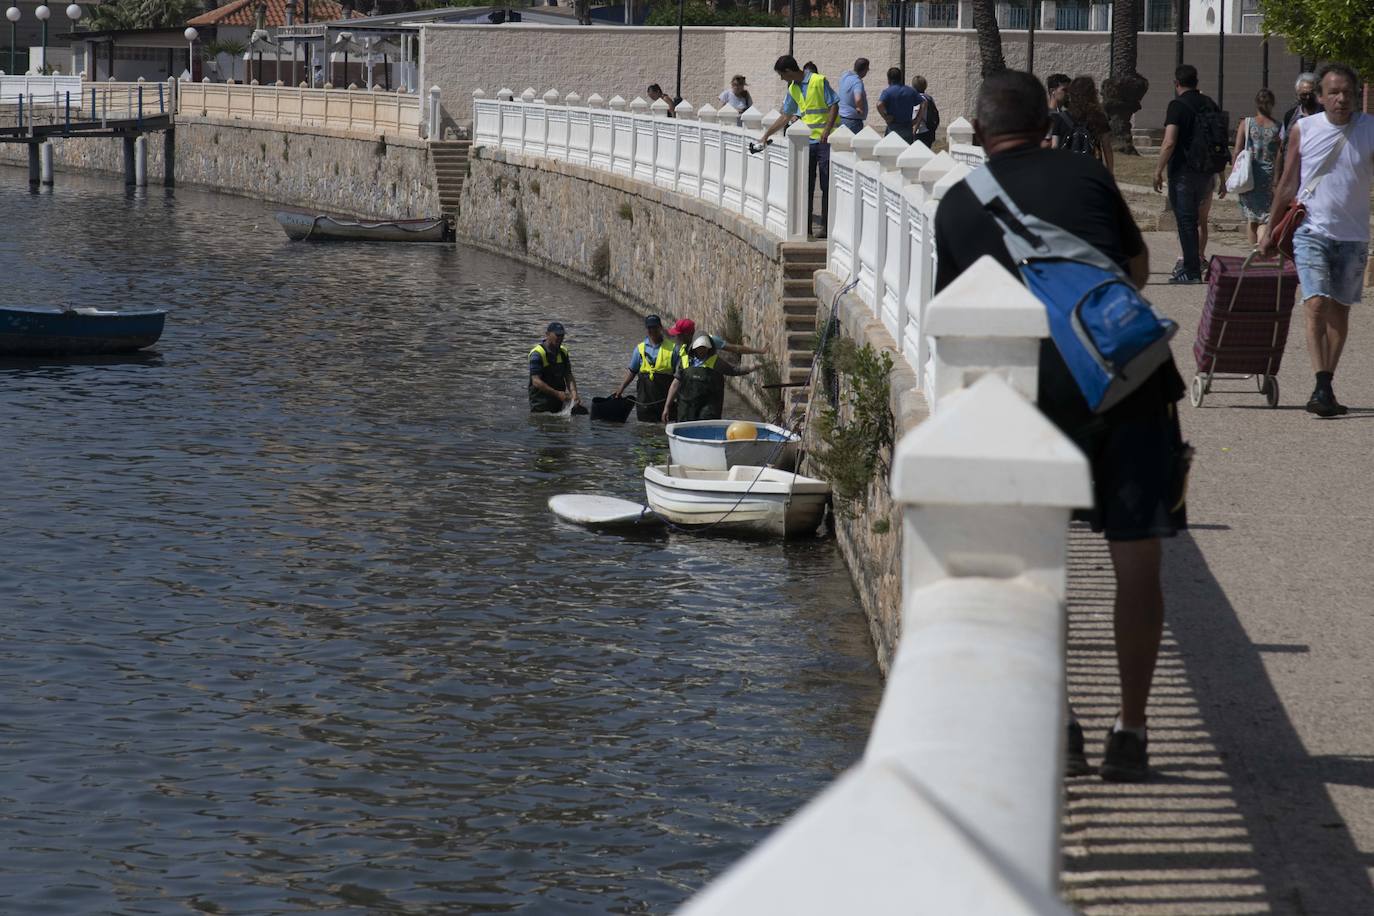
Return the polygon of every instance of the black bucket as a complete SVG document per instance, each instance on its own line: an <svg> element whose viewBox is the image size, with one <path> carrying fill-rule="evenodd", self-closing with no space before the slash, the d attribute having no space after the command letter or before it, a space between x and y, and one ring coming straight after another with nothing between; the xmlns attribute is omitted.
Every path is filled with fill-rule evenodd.
<svg viewBox="0 0 1374 916"><path fill-rule="evenodd" d="M591 419L617 423L624 423L635 408L635 397L614 398L597 396L593 398L591 409Z"/></svg>

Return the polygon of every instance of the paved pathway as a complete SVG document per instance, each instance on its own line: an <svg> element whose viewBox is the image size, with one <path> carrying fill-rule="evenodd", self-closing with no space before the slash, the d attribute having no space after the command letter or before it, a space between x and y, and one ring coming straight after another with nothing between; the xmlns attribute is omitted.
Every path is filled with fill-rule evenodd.
<svg viewBox="0 0 1374 916"><path fill-rule="evenodd" d="M1374 296L1353 314L1351 334L1336 382L1337 394L1352 410L1345 418L1320 420L1302 411L1312 385L1300 312L1295 316L1282 369L1280 407L1270 410L1251 382L1220 383L1199 410L1180 402L1186 436L1197 449L1189 497L1192 531L1167 543L1165 573L1168 628L1151 707L1151 752L1158 779L1142 786L1110 786L1093 777L1068 781L1064 881L1066 897L1089 914L1374 914L1374 455ZM1112 576L1102 541L1077 531L1071 541L1069 664L1070 694L1089 734L1090 759L1096 759L1117 700L1111 633ZM1174 351L1185 380L1192 378L1191 347L1206 288L1161 285L1178 249L1173 234L1149 233L1155 271L1148 293L1157 306L1181 324ZM1233 236L1211 251L1238 254Z"/></svg>

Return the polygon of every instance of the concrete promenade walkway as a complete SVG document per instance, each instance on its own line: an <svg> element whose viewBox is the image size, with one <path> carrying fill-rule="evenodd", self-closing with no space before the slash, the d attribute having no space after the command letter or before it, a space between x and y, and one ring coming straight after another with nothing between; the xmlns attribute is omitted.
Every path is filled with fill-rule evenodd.
<svg viewBox="0 0 1374 916"><path fill-rule="evenodd" d="M1302 411L1312 386L1301 313L1295 315L1280 376L1281 404L1271 411L1250 381L1218 383L1200 410L1180 401L1185 434L1197 450L1188 497L1192 531L1167 543L1164 576L1168 624L1150 711L1153 782L1138 786L1109 786L1094 776L1068 780L1064 849L1066 899L1089 914L1374 914L1374 484L1374 300L1353 312L1350 339L1334 384L1350 415L1323 421ZM1070 543L1069 693L1089 735L1089 757L1095 764L1118 698L1111 633L1112 575L1102 540L1078 530ZM1173 233L1149 233L1154 271L1148 295L1182 326L1173 349L1186 382L1196 366L1190 354L1206 287L1163 285L1178 250ZM1242 253L1234 234L1209 246L1212 253Z"/></svg>

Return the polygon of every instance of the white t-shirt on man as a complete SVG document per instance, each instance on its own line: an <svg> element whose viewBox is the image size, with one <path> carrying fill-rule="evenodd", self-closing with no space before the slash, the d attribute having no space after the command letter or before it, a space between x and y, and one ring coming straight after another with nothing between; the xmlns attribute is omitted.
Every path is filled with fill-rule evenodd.
<svg viewBox="0 0 1374 916"><path fill-rule="evenodd" d="M1324 111L1299 120L1301 164L1299 200L1306 205L1308 213L1304 225L1311 231L1335 241L1369 242L1370 200L1371 186L1374 182L1374 116L1356 112L1348 125L1331 124ZM1310 195L1303 195L1313 176L1325 161L1343 131L1347 133L1345 147Z"/></svg>

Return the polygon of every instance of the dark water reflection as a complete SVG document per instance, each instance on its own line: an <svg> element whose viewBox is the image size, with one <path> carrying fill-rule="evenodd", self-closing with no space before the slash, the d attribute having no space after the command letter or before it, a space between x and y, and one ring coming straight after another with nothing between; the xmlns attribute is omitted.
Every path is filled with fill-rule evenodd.
<svg viewBox="0 0 1374 916"><path fill-rule="evenodd" d="M636 462L664 446L651 431L526 414L523 357L549 317L563 319L585 394L604 392L616 381L637 320L580 287L477 251L288 245L261 203L186 191L127 199L117 183L60 175L56 194L28 195L21 172L0 169L0 269L10 301L173 306L158 356L66 364L0 363L0 406L8 435L0 581L0 910L11 913L667 911L727 865L859 754L879 689L860 613L832 542L780 543L596 535L554 523L543 505L551 494L585 489L642 497Z"/></svg>

